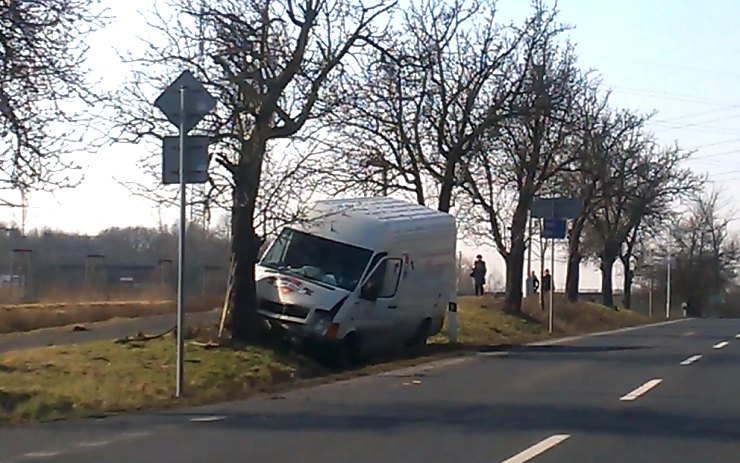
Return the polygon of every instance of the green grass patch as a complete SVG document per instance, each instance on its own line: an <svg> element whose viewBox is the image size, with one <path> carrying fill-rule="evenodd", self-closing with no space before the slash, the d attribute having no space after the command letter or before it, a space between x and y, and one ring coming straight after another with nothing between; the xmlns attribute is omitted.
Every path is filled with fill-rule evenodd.
<svg viewBox="0 0 740 463"><path fill-rule="evenodd" d="M361 375L417 364L487 346L525 343L548 338L546 311L542 311L536 301L525 301L523 314L514 315L503 312L497 298L460 298L458 310L459 329L457 346L450 346L444 334L435 336L426 350L413 358L393 358L355 370L334 374L311 359L292 352L256 347L229 347L207 348L192 342L187 343L185 370L185 397L177 400L172 396L175 384L175 344L172 336L146 341L123 344L107 341L23 350L0 354L0 422L13 423L95 415L103 413L199 404L242 398L258 393ZM560 301L556 306L556 335L590 332L647 323L649 318L627 311L616 311L589 303L568 304Z"/></svg>

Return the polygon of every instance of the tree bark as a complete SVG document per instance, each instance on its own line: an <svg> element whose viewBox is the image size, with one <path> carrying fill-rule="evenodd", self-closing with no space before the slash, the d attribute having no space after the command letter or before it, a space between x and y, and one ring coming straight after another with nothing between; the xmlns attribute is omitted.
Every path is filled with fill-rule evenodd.
<svg viewBox="0 0 740 463"><path fill-rule="evenodd" d="M612 308L614 307L613 292L613 283L612 276L613 266L616 260L616 253L612 253L604 252L601 257L602 287L602 301L604 306Z"/></svg>
<svg viewBox="0 0 740 463"><path fill-rule="evenodd" d="M629 265L629 256L628 255L626 259L622 257L621 261L624 267L623 288L623 306L627 309L631 309L631 302L633 277L632 272Z"/></svg>
<svg viewBox="0 0 740 463"><path fill-rule="evenodd" d="M438 210L444 212L449 212L452 201L452 196L455 179L456 162L448 160L445 168L444 175L441 182L438 206Z"/></svg>
<svg viewBox="0 0 740 463"><path fill-rule="evenodd" d="M265 143L250 143L242 148L242 163L236 167L234 175L234 185L231 222L232 230L232 251L234 255L234 283L230 301L231 329L232 340L249 343L258 342L263 326L263 322L257 313L257 303L255 279L255 266L261 242L254 228L254 216L261 175L262 160L265 150Z"/></svg>
<svg viewBox="0 0 740 463"><path fill-rule="evenodd" d="M566 295L568 300L572 302L577 301L579 293L580 273L580 265L582 258L580 251L580 242L585 219L579 218L574 221L569 238L569 253L567 266L566 285Z"/></svg>
<svg viewBox="0 0 740 463"><path fill-rule="evenodd" d="M524 269L525 241L525 237L530 199L520 197L519 203L515 211L511 226L511 248L506 259L506 283L504 307L506 311L515 312L520 312L522 300L522 282Z"/></svg>
<svg viewBox="0 0 740 463"><path fill-rule="evenodd" d="M569 254L566 279L566 291L567 299L572 302L577 302L579 294L580 270L580 265L582 258L577 252Z"/></svg>

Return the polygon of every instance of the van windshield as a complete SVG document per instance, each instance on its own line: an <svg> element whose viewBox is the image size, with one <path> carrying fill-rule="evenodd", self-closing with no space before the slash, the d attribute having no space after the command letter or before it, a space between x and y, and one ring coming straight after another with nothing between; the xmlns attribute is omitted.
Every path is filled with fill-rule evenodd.
<svg viewBox="0 0 740 463"><path fill-rule="evenodd" d="M324 283L350 291L354 290L360 280L373 252L370 250L334 241L288 228L284 228L281 233L264 256L260 264L277 270L284 271L312 280Z"/></svg>

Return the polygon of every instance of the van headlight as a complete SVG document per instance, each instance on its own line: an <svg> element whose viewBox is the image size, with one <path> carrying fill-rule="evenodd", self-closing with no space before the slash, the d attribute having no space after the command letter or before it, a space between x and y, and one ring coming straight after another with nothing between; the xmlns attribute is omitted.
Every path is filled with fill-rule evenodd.
<svg viewBox="0 0 740 463"><path fill-rule="evenodd" d="M312 324L312 328L318 335L324 336L328 330L332 322L333 315L329 312L316 310L314 313L314 319Z"/></svg>

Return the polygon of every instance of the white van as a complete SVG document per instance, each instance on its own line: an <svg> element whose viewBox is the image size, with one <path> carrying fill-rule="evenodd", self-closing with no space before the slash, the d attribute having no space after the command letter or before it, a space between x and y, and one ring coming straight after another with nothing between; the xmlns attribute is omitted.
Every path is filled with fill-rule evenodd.
<svg viewBox="0 0 740 463"><path fill-rule="evenodd" d="M256 283L260 315L305 344L331 346L352 357L425 342L427 338L441 331L448 305L456 299L456 223L453 216L420 205L386 197L327 200L314 203L304 224L284 228L261 258L256 270Z"/></svg>

